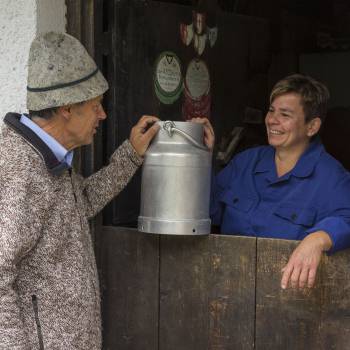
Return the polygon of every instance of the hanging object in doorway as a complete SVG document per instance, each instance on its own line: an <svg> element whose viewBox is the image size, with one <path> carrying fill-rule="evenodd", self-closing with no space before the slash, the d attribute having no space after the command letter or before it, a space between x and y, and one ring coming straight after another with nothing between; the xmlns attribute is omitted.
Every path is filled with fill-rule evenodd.
<svg viewBox="0 0 350 350"><path fill-rule="evenodd" d="M210 119L211 94L210 96L210 80L209 71L205 62L202 60L195 58L189 64L186 73L184 87L184 100L182 110L183 119L188 120L194 117L201 117L205 116Z"/></svg>

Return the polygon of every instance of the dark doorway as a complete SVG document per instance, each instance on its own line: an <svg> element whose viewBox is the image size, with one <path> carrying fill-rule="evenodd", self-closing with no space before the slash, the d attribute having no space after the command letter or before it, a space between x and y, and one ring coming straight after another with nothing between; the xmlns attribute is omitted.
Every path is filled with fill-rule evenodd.
<svg viewBox="0 0 350 350"><path fill-rule="evenodd" d="M82 41L96 60L109 81L111 87L104 101L109 116L98 136L93 147L89 147L79 154L81 169L86 176L103 166L117 146L126 139L132 126L142 114L155 114L164 119L181 120L181 97L171 104L164 104L156 96L153 83L154 67L157 58L162 51L169 50L176 52L185 67L192 55L190 46L181 45L178 23L190 24L192 20L192 11L199 6L206 6L208 27L218 29L217 40L206 56L212 79L211 117L217 136L217 147L215 151L215 167L219 169L223 165L217 153L225 151L225 146L232 136L235 127L247 129L245 136L237 146L235 152L265 141L261 135L261 123L267 106L268 94L274 82L290 73L299 72L309 74L323 81L329 86L331 94L331 112L324 135L327 149L347 166L349 157L344 150L345 136L341 136L341 143L337 135L348 135L349 104L347 83L350 79L350 3L343 0L282 1L272 0L265 1L249 0L186 1L96 0L79 1L68 0L67 4L68 10L68 31ZM135 226L139 209L140 171L125 190L103 211L103 225Z"/></svg>

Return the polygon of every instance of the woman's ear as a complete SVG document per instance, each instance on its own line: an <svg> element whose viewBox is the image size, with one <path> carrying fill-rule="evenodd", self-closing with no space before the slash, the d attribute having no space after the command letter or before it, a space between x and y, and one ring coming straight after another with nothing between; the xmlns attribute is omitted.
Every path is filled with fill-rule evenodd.
<svg viewBox="0 0 350 350"><path fill-rule="evenodd" d="M315 135L319 132L322 122L320 118L319 117L315 117L317 118L314 118L310 121L308 123L307 130L307 134L310 138L311 137Z"/></svg>

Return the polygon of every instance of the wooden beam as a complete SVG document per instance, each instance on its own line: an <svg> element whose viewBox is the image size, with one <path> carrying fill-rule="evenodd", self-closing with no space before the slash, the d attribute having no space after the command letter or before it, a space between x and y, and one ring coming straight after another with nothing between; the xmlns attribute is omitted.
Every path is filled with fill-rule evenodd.
<svg viewBox="0 0 350 350"><path fill-rule="evenodd" d="M101 248L103 252L101 259L100 269L103 309L103 349L119 349L138 350L143 349L158 350L158 316L159 284L159 240L157 235L152 236L143 234L131 229L121 228L104 227L102 234L103 236Z"/></svg>

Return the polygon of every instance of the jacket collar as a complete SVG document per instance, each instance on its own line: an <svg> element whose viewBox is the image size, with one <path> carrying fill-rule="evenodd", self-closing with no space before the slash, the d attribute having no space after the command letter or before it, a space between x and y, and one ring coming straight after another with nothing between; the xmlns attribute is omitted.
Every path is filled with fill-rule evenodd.
<svg viewBox="0 0 350 350"><path fill-rule="evenodd" d="M53 175L59 176L66 170L70 167L66 162L60 162L50 148L27 126L21 123L20 120L21 115L16 113L7 113L4 119L5 124L26 140L42 157L49 172Z"/></svg>
<svg viewBox="0 0 350 350"><path fill-rule="evenodd" d="M319 138L310 143L306 151L302 155L293 169L289 173L281 178L286 179L292 176L298 177L300 178L309 177L313 172L320 156L324 151L324 147L321 142ZM275 154L275 150L272 146L267 146L267 151L262 154L262 156L257 163L254 169L254 173L268 173L268 177L271 179L276 176Z"/></svg>

